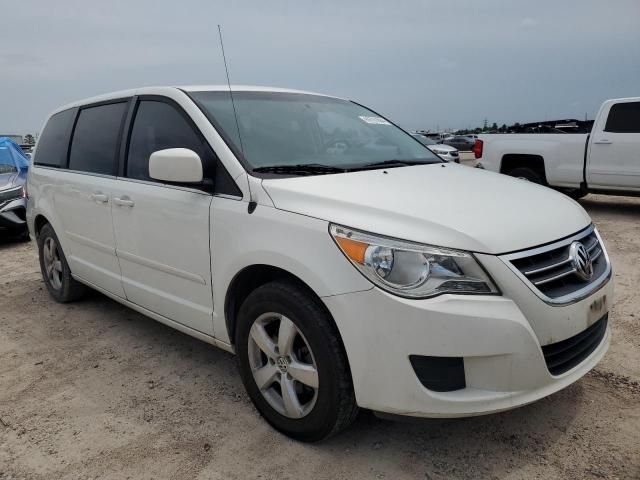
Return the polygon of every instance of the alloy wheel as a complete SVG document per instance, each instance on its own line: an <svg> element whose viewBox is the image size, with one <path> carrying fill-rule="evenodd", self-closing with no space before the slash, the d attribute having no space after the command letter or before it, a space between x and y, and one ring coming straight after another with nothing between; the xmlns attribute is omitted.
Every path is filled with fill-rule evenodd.
<svg viewBox="0 0 640 480"><path fill-rule="evenodd" d="M43 247L43 254L45 270L46 274L51 286L56 290L59 290L62 286L62 282L63 272L62 263L56 241L52 236L45 239Z"/></svg>
<svg viewBox="0 0 640 480"><path fill-rule="evenodd" d="M297 326L287 317L278 313L271 312L260 315L254 322L250 330L248 341L248 358L254 380L261 393L272 408L282 415L297 420L307 415L313 408L317 400L319 384L317 366L309 344Z"/></svg>

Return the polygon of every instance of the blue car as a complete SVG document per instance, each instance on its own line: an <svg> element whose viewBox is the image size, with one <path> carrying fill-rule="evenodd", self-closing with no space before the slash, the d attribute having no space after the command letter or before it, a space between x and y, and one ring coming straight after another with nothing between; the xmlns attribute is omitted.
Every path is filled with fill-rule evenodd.
<svg viewBox="0 0 640 480"><path fill-rule="evenodd" d="M26 212L26 192L25 188L29 165L29 160L16 143L5 137L0 137L0 229L3 235L27 235Z"/></svg>

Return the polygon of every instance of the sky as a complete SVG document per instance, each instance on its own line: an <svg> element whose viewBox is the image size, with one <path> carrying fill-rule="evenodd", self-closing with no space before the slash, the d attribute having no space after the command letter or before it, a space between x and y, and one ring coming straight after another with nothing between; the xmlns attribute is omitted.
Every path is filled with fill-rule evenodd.
<svg viewBox="0 0 640 480"><path fill-rule="evenodd" d="M392 1L278 0L260 1L166 0L144 1L0 0L3 22L0 32L0 134L39 132L48 112L68 102L111 91L153 85L221 84L226 82L216 27L221 23L232 83L296 88L336 95L365 104L408 129L448 129L480 126L484 121L509 124L549 119L594 117L603 99L640 96L640 0L508 1Z"/></svg>

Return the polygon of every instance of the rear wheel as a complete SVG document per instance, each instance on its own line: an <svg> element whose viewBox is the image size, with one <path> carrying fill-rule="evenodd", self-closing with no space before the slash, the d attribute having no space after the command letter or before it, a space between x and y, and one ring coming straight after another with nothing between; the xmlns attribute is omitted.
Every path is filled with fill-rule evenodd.
<svg viewBox="0 0 640 480"><path fill-rule="evenodd" d="M526 167L517 167L507 172L507 175L514 177L534 183L542 185L546 184L544 177L541 173L533 169Z"/></svg>
<svg viewBox="0 0 640 480"><path fill-rule="evenodd" d="M46 224L41 229L38 236L39 260L43 278L49 292L54 299L61 303L69 302L79 298L86 292L86 287L78 282L71 276L71 272L63 252L56 234L50 224Z"/></svg>
<svg viewBox="0 0 640 480"><path fill-rule="evenodd" d="M236 348L242 380L251 399L262 416L276 429L296 439L309 442L321 440L338 432L348 426L357 415L357 408L346 357L334 325L328 314L306 290L292 282L276 281L259 287L249 295L240 308L236 336Z"/></svg>

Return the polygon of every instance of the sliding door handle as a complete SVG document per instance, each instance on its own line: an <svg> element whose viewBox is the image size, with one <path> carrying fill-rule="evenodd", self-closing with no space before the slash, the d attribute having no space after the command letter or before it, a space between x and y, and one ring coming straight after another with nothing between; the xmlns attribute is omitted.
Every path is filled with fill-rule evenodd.
<svg viewBox="0 0 640 480"><path fill-rule="evenodd" d="M95 201L97 203L107 203L108 201L108 195L104 194L101 192L96 192L91 195L91 199Z"/></svg>
<svg viewBox="0 0 640 480"><path fill-rule="evenodd" d="M133 200L132 200L127 196L123 196L121 197L114 197L113 199L113 203L118 206L127 207L132 208L135 204Z"/></svg>

